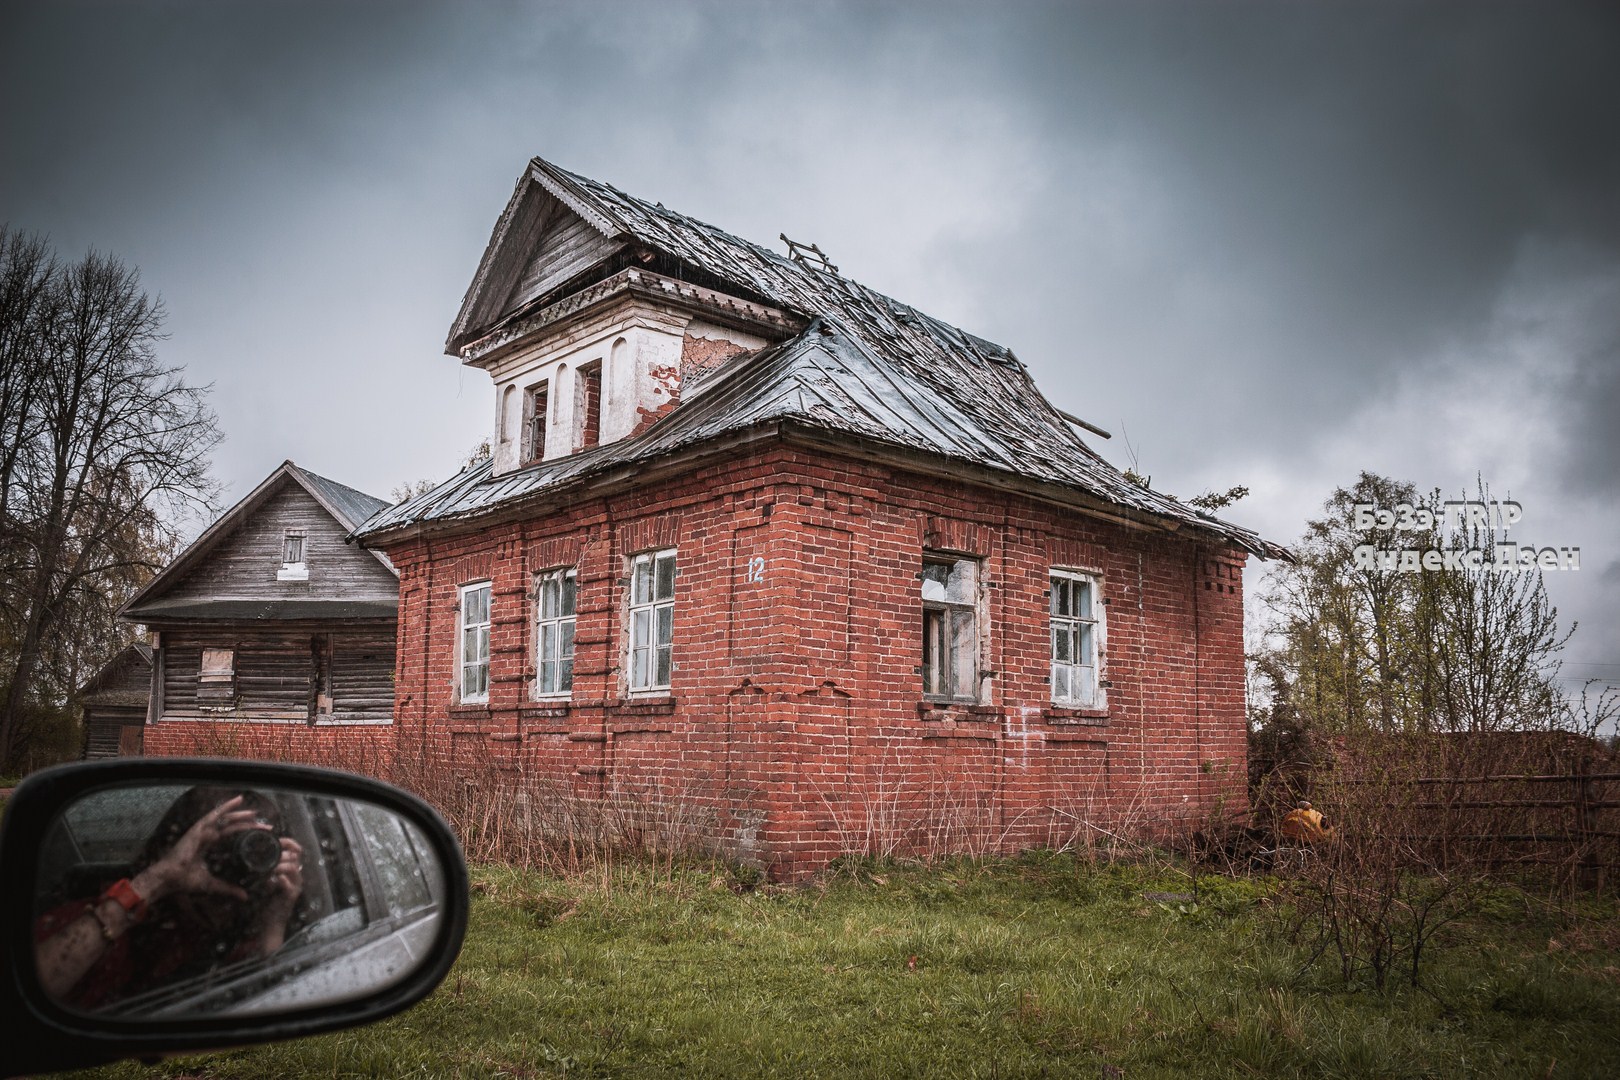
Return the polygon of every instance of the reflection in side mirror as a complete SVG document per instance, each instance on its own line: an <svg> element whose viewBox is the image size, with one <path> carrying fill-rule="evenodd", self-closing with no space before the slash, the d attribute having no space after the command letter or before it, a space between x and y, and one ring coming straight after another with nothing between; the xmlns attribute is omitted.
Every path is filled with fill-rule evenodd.
<svg viewBox="0 0 1620 1080"><path fill-rule="evenodd" d="M295 1010L347 1001L386 989L411 974L436 938L446 885L444 870L421 831L392 811L370 803L283 788L131 783L88 791L62 809L46 833L36 878L34 956L40 986L54 1002L75 1013L137 1018L183 1019Z"/></svg>
<svg viewBox="0 0 1620 1080"><path fill-rule="evenodd" d="M0 1011L6 1036L0 1039L0 1077L259 1043L351 1027L392 1015L422 999L444 978L461 947L469 907L466 869L457 840L439 815L417 797L374 779L305 766L224 760L123 759L45 769L19 784L0 814Z"/></svg>

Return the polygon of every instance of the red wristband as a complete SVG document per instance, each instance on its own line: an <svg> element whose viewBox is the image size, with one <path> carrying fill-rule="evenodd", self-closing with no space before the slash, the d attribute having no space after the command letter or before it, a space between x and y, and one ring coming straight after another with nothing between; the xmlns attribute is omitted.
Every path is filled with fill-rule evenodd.
<svg viewBox="0 0 1620 1080"><path fill-rule="evenodd" d="M116 882L104 891L101 898L115 900L137 921L145 917L147 910L147 903L134 888L128 878Z"/></svg>

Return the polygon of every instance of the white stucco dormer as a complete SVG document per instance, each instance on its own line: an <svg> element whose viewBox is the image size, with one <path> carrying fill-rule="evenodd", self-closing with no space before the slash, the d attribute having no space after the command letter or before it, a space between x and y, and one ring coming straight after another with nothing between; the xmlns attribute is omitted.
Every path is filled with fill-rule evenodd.
<svg viewBox="0 0 1620 1080"><path fill-rule="evenodd" d="M713 356L756 351L775 338L714 319L704 312L696 290L643 271L630 270L588 288L557 306L571 308L471 362L488 370L494 384L496 411L491 445L495 475L622 440L638 433L680 401L683 383L709 371Z"/></svg>

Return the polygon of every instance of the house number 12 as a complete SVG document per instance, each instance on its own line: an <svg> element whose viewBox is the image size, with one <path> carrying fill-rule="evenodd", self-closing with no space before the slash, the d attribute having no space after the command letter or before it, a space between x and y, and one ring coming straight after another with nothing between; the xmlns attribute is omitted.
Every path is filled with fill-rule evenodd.
<svg viewBox="0 0 1620 1080"><path fill-rule="evenodd" d="M763 582L765 567L765 559L761 557L753 557L748 561L745 579L745 583L758 583Z"/></svg>

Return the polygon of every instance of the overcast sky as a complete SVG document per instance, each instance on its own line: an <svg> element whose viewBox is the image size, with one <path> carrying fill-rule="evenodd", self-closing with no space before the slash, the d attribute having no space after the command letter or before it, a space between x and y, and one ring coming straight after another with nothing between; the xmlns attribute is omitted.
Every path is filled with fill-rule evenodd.
<svg viewBox="0 0 1620 1080"><path fill-rule="evenodd" d="M1116 433L1097 449L1180 496L1243 482L1254 492L1228 515L1288 543L1331 491L1366 469L1459 494L1478 475L1526 508L1516 540L1581 548L1582 569L1547 579L1563 616L1580 619L1565 678L1620 677L1620 5L1546 4L775 4L23 3L0 3L0 220L47 235L67 258L97 247L134 264L168 308L166 358L208 384L227 439L214 458L231 503L286 459L383 497L404 481L446 478L491 425L489 378L442 354L442 344L495 220L533 154L768 244L780 233L819 243L847 275L1014 349L1054 403Z"/></svg>

